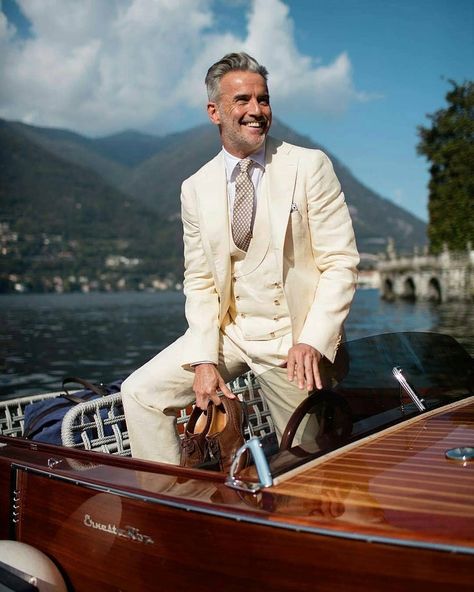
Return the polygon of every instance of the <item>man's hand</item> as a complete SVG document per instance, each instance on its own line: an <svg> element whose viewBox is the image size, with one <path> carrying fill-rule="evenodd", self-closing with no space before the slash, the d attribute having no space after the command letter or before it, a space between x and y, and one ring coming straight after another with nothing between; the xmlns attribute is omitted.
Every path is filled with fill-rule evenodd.
<svg viewBox="0 0 474 592"><path fill-rule="evenodd" d="M319 362L322 356L316 349L309 345L301 343L295 345L289 349L288 353L287 368L288 381L292 381L296 378L299 389L306 388L309 392L315 388L322 389L322 382L319 369Z"/></svg>
<svg viewBox="0 0 474 592"><path fill-rule="evenodd" d="M234 399L235 395L229 390L219 372L214 364L206 363L195 366L195 377L193 385L193 389L196 395L196 406L203 410L206 410L211 399L217 405L221 404L218 396L216 391L220 391L228 398Z"/></svg>

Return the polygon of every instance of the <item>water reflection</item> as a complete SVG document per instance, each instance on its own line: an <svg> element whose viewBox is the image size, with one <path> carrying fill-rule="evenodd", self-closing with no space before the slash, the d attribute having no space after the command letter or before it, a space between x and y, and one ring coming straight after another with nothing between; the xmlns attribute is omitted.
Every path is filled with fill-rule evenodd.
<svg viewBox="0 0 474 592"><path fill-rule="evenodd" d="M474 308L471 303L450 302L437 306L437 318L432 330L438 332L452 335L472 354L474 354Z"/></svg>
<svg viewBox="0 0 474 592"><path fill-rule="evenodd" d="M8 397L60 389L63 376L74 375L94 380L109 382L126 375L146 361L181 334L185 330L184 299L182 293L164 292L160 293L75 294L33 294L0 296L0 397ZM383 332L404 331L437 331L453 335L474 354L473 309L468 303L450 303L437 306L429 303L383 302L375 290L359 290L357 294L346 326L347 338L354 339Z"/></svg>
<svg viewBox="0 0 474 592"><path fill-rule="evenodd" d="M108 382L127 375L135 368L141 365L178 336L185 328L183 308L184 299L181 293L153 293L90 294L10 295L0 297L0 397L56 390L60 389L62 377L70 375Z"/></svg>
<svg viewBox="0 0 474 592"><path fill-rule="evenodd" d="M474 308L470 302L451 302L440 304L428 302L409 302L401 300L392 302L387 302L380 299L378 290L357 290L346 326L346 335L348 340L386 332L407 331L429 331L447 334L452 336L460 342L470 353L474 356Z"/></svg>

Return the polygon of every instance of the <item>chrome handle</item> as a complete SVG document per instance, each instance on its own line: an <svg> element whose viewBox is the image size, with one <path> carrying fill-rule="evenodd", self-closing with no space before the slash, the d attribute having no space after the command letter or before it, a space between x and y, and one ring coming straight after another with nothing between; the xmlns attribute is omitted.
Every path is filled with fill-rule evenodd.
<svg viewBox="0 0 474 592"><path fill-rule="evenodd" d="M248 440L245 444L238 449L235 456L230 469L229 475L226 480L226 485L232 488L247 492L254 493L265 487L270 487L273 483L272 475L259 438L255 436ZM238 479L235 475L241 455L247 450L250 452L253 458L259 479L259 483L248 482Z"/></svg>
<svg viewBox="0 0 474 592"><path fill-rule="evenodd" d="M395 367L392 369L392 373L401 386L409 396L415 404L420 411L425 411L426 407L423 405L423 401L418 397L416 393L407 381L403 375L403 369L399 367Z"/></svg>

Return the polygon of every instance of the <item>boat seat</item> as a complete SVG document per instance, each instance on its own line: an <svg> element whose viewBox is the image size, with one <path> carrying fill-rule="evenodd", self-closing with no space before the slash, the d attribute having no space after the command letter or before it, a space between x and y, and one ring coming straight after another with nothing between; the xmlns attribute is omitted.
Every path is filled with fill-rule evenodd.
<svg viewBox="0 0 474 592"><path fill-rule="evenodd" d="M0 435L5 436L22 436L24 429L24 413L25 407L31 403L33 403L47 399L54 398L61 394L58 392L51 392L53 393L48 393L24 397L4 401L0 402Z"/></svg>
<svg viewBox="0 0 474 592"><path fill-rule="evenodd" d="M130 456L130 446L120 392L79 404L71 408L65 415L62 425L62 441L64 446L80 449L99 451L124 456ZM276 439L273 422L268 407L261 394L258 383L252 372L247 372L228 384L229 388L236 394L245 406L248 420L245 430L245 434L247 438L254 436L260 437L268 448L276 445ZM191 406L181 412L177 419L178 431L182 434L192 410Z"/></svg>

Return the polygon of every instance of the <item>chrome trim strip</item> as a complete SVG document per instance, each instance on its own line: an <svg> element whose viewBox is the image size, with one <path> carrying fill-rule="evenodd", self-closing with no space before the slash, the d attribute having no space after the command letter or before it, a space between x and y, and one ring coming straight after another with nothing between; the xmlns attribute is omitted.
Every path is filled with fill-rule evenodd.
<svg viewBox="0 0 474 592"><path fill-rule="evenodd" d="M360 542L375 543L456 553L462 553L474 555L474 547L468 547L422 541L403 540L375 535L365 535L353 532L344 532L302 525L296 525L288 523L276 522L255 516L227 511L221 511L206 507L195 506L170 500L153 498L125 491L115 488L111 488L38 469L25 466L12 462L12 468L34 474L38 474L51 479L67 482L93 490L170 507L228 519L234 520L238 522L246 522L262 526L332 537L353 540Z"/></svg>

